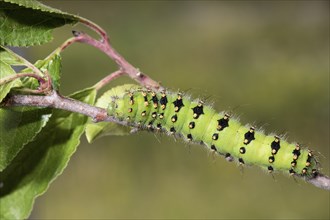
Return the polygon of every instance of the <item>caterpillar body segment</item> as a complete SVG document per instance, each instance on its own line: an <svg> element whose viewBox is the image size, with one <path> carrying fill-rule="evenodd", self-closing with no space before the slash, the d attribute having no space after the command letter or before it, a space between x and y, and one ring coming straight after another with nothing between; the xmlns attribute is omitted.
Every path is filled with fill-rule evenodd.
<svg viewBox="0 0 330 220"><path fill-rule="evenodd" d="M291 175L296 175L310 177L315 177L318 173L318 163L310 150L306 149L302 149L300 145L295 143L289 143L278 136L270 135L266 135L254 127L243 125L236 119L225 112L216 112L212 107L205 104L199 100L193 100L180 93L167 91L157 92L151 91L137 86L133 86L130 90L114 96L108 108L108 114L128 123L128 125L141 129L147 129L153 131L162 131L168 134L182 137L186 141L206 145L209 149L227 157L232 157L241 164L256 165L270 172L281 171Z"/></svg>

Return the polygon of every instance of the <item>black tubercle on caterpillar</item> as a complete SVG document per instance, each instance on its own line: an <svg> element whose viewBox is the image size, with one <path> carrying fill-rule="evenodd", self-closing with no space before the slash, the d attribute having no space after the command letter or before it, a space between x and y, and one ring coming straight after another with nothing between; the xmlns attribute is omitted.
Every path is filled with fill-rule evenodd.
<svg viewBox="0 0 330 220"><path fill-rule="evenodd" d="M168 91L155 92L144 88L138 88L132 85L132 89L115 95L108 107L108 114L126 122L131 126L140 129L145 129L153 131L161 131L171 135L175 135L181 137L186 141L204 145L212 151L225 157L229 161L235 160L241 165L245 164L256 165L270 172L279 171L283 171L291 175L310 176L314 176L318 174L318 163L310 150L306 149L302 149L299 144L289 143L278 136L266 135L253 126L245 126L226 112L217 112L211 107L198 100L192 100L181 93L176 93Z"/></svg>

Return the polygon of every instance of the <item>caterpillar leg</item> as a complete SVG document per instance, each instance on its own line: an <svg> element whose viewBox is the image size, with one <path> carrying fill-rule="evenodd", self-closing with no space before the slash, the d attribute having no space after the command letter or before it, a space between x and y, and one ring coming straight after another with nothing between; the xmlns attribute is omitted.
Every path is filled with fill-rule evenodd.
<svg viewBox="0 0 330 220"><path fill-rule="evenodd" d="M233 162L234 160L234 158L228 153L224 155L227 162L228 161L229 162Z"/></svg>

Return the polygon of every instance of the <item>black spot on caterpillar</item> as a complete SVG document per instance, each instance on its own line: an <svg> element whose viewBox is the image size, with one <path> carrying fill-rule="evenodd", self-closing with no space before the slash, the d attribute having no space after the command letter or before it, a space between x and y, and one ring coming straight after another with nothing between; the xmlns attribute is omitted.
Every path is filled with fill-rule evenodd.
<svg viewBox="0 0 330 220"><path fill-rule="evenodd" d="M302 149L298 143L289 143L278 136L271 135L267 135L260 131L256 127L243 125L236 119L226 112L217 112L210 106L206 105L200 100L192 100L182 94L168 91L155 92L144 88L132 85L130 90L114 95L111 102L108 107L108 114L115 117L120 120L125 122L130 126L140 129L145 129L153 131L161 131L171 135L175 135L181 137L186 141L193 143L202 144L212 151L224 156L228 160L235 160L240 164L256 165L270 172L279 171L283 171L288 174L311 177L318 175L318 163L310 150L306 149Z"/></svg>

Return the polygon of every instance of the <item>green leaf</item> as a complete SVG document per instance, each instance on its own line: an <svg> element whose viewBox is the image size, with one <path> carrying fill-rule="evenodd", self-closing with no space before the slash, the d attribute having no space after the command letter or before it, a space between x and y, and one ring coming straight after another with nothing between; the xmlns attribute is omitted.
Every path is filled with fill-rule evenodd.
<svg viewBox="0 0 330 220"><path fill-rule="evenodd" d="M62 173L79 144L81 135L83 134L87 120L86 116L61 110L54 110L53 115L45 127L37 136L34 141L28 144L17 156L13 161L0 175L0 186L2 186L0 193L0 219L27 219L32 209L35 198L44 193L52 182ZM73 98L88 103L94 103L96 94L95 89L87 89L70 96Z"/></svg>
<svg viewBox="0 0 330 220"><path fill-rule="evenodd" d="M16 46L25 46L40 45L48 42L52 40L52 29L68 24L74 24L79 20L79 16L77 16L52 8L34 0L2 0L0 3L0 25L1 23L0 42L1 45Z"/></svg>
<svg viewBox="0 0 330 220"><path fill-rule="evenodd" d="M40 109L28 107L18 107L14 108L0 108L0 134L1 132L0 141L0 171L3 171L23 148L26 144L33 140L34 137L38 134L48 121L51 115L52 110L48 109Z"/></svg>
<svg viewBox="0 0 330 220"><path fill-rule="evenodd" d="M86 137L89 143L91 143L98 138L105 136L114 135L129 135L131 131L131 128L126 126L121 125L111 122L104 122L94 123L90 121L87 126L86 129ZM107 109L109 104L112 100L112 98L118 94L122 94L124 92L134 88L138 88L139 86L131 84L126 84L128 85L119 86L111 89L104 93L97 101L95 105L96 106L98 107Z"/></svg>
<svg viewBox="0 0 330 220"><path fill-rule="evenodd" d="M124 126L120 125L110 122L105 122L93 123L91 122L87 125L86 130L86 137L89 143L91 143L98 138L105 136L114 135L121 136L125 135L129 135L131 131L131 128L129 127Z"/></svg>
<svg viewBox="0 0 330 220"><path fill-rule="evenodd" d="M11 66L12 65L23 65L22 61L13 53L12 53L5 48L4 48L0 46L0 80L11 75L15 75L16 73ZM21 86L21 83L19 79L17 79L4 84L0 85L0 103L3 99L9 92L13 87L17 87Z"/></svg>
<svg viewBox="0 0 330 220"><path fill-rule="evenodd" d="M47 72L51 77L52 83L52 85L55 90L59 90L60 83L61 65L61 57L59 53L53 53L52 55L48 57L44 60L39 60L33 65L45 73ZM22 79L22 80L24 87L26 87L32 89L36 89L39 85L38 81L34 78L28 77L24 79ZM32 72L31 68L27 68L21 71L22 72Z"/></svg>
<svg viewBox="0 0 330 220"><path fill-rule="evenodd" d="M43 72L45 73L47 70L47 72L51 77L53 88L58 91L60 84L61 64L61 58L60 54L56 53L44 60L38 60L34 65ZM34 84L34 87L38 86L38 83L36 79L31 78L27 78L28 80L23 81L26 83L23 85L27 85L26 82L30 81L30 83ZM27 68L29 69L25 69L21 72L31 72L31 69Z"/></svg>
<svg viewBox="0 0 330 220"><path fill-rule="evenodd" d="M9 65L26 65L22 61L19 56L7 48L3 47L0 44L0 60Z"/></svg>
<svg viewBox="0 0 330 220"><path fill-rule="evenodd" d="M14 80L2 85L0 85L0 102L4 99L11 89L11 88L20 86L20 80L18 79L16 79ZM16 74L14 70L11 67L11 66L1 60L0 61L0 79L11 75L15 75Z"/></svg>
<svg viewBox="0 0 330 220"><path fill-rule="evenodd" d="M34 65L43 71L44 72L47 70L48 73L51 77L53 89L58 90L59 90L60 84L61 65L61 57L59 53L54 53L54 54L46 59L44 64L39 66L38 62Z"/></svg>

